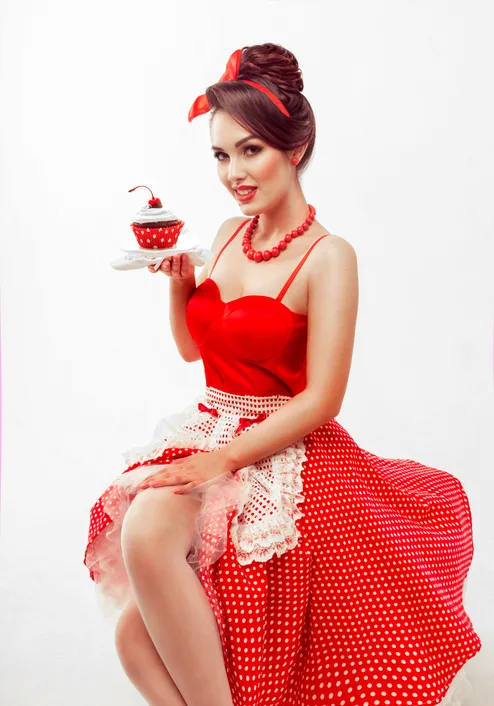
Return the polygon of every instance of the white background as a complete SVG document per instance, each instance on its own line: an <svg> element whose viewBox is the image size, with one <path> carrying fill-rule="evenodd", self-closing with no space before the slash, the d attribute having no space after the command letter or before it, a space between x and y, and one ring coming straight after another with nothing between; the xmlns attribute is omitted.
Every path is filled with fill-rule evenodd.
<svg viewBox="0 0 494 706"><path fill-rule="evenodd" d="M135 242L128 224L149 197L147 190L127 191L144 183L182 218L207 248L222 220L242 212L219 182L210 147L207 115L188 123L187 114L194 99L223 74L228 57L236 48L270 41L284 45L297 55L317 122L316 152L301 185L325 228L351 242L359 257L360 304L352 372L339 421L362 447L382 456L415 459L461 478L470 500L474 521L475 552L465 605L484 646L467 667L476 692L467 706L486 706L494 701L491 666L494 661L492 500L493 494L493 308L493 181L492 30L494 15L491 3L446 1L264 2L83 2L7 0L1 5L1 258L0 263L3 396L3 433L1 498L0 701L7 706L75 706L144 703L122 671L113 644L113 629L101 617L83 560L90 506L125 465L120 451L148 442L159 418L181 409L204 388L202 362L186 364L175 349L168 321L168 278L141 270L122 272L110 268L122 244Z"/></svg>

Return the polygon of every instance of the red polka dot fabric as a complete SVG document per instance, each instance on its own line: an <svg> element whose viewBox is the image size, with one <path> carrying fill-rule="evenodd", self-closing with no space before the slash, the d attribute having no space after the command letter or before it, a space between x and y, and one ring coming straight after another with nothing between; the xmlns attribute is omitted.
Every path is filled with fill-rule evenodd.
<svg viewBox="0 0 494 706"><path fill-rule="evenodd" d="M334 419L305 437L307 458L302 467L303 492L302 517L296 521L300 536L296 547L267 561L240 566L230 535L220 559L199 573L216 618L235 706L449 706L460 706L453 693L464 664L480 650L482 644L463 605L462 588L473 557L472 525L469 503L461 482L451 474L410 460L379 457L359 447L346 430ZM102 511L102 496L92 508L86 558L100 537L111 528L112 518ZM196 450L171 447L151 463L163 463ZM125 472L148 465L149 461L129 467ZM121 561L117 545L111 561Z"/></svg>
<svg viewBox="0 0 494 706"><path fill-rule="evenodd" d="M297 457L296 447L288 447L278 464L268 457L267 465L237 470L243 485L226 479L224 504L215 505L223 496L203 494L199 513L211 503L213 523L206 524L198 574L213 609L221 639L234 706L467 706L462 695L468 695L464 666L481 648L481 642L463 605L463 587L473 556L472 518L467 497L460 481L449 473L412 460L379 457L361 448L335 418L304 437L305 453ZM133 497L132 491L154 464L165 464L182 455L205 452L249 429L236 428L241 417L256 425L256 414L270 409L268 403L281 402L305 390L308 317L291 310L281 299L308 256L329 234L312 242L277 296L247 295L227 301L211 276L196 288L187 303L186 322L203 360L207 394L203 404L159 425L151 444L130 455L124 484L113 483L92 507L85 563L101 593L120 605L128 595L129 585L121 555L119 528ZM271 497L283 522L269 529L270 540L280 528L283 550L263 557L263 524L258 525L259 554L249 557L249 532L262 506L268 506ZM230 502L239 488L249 488L248 500L256 501L242 526ZM236 238L250 218L236 229L215 260L231 242L242 258L242 238ZM258 502L264 486L266 503ZM284 492L274 496L284 482Z"/></svg>

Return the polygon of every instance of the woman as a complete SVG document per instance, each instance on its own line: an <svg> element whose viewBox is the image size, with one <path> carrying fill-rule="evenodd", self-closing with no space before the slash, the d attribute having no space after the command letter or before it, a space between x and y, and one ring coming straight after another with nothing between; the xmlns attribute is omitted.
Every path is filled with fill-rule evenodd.
<svg viewBox="0 0 494 706"><path fill-rule="evenodd" d="M179 352L186 361L204 361L206 390L186 409L161 421L150 444L124 453L128 466L93 506L85 562L102 598L121 609L116 632L116 648L126 673L149 704L175 706L401 706L458 704L469 686L462 667L482 646L463 605L462 592L473 553L470 505L460 481L449 473L409 460L381 458L361 448L335 419L342 405L350 369L358 305L357 261L353 246L315 221L315 209L306 202L298 177L315 148L315 123L295 56L279 45L265 44L234 51L220 80L194 102L188 120L211 109L210 136L221 182L238 201L243 217L227 219L212 244L213 261L197 277L185 256L174 256L159 269L170 278L171 328Z"/></svg>

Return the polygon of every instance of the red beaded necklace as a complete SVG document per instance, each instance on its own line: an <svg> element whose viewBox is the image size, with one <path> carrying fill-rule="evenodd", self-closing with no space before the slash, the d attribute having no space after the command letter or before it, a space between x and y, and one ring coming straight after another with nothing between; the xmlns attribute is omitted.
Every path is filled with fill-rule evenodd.
<svg viewBox="0 0 494 706"><path fill-rule="evenodd" d="M314 207L309 204L309 215L302 225L288 233L279 241L278 245L273 247L269 250L259 251L254 250L251 246L251 238L258 225L259 215L254 216L251 222L247 228L242 241L242 249L249 259L259 262L271 259L271 257L277 257L281 251L285 250L288 244L292 239L301 235L310 227L315 217L316 211Z"/></svg>

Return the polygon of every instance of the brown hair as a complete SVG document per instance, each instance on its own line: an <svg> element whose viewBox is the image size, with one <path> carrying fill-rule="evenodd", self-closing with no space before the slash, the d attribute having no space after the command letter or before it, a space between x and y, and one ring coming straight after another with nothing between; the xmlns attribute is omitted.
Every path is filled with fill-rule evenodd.
<svg viewBox="0 0 494 706"><path fill-rule="evenodd" d="M205 92L211 111L210 124L217 109L223 109L247 130L257 135L272 147L285 151L292 150L307 144L307 148L297 167L298 174L304 171L314 150L316 130L314 113L307 99L301 92L304 87L301 70L293 53L278 44L266 43L265 44L243 47L239 71L238 80L221 81L208 87ZM246 83L242 83L239 79L249 79L267 87L278 97L288 110L290 117L285 116L262 91Z"/></svg>

